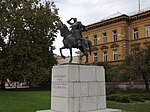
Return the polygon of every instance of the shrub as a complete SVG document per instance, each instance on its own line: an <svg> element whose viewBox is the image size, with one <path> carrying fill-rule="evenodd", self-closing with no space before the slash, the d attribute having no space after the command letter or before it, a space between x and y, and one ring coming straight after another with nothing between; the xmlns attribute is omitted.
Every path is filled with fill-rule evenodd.
<svg viewBox="0 0 150 112"><path fill-rule="evenodd" d="M120 101L121 97L122 96L116 95L109 95L108 97L107 95L107 100L116 101Z"/></svg>
<svg viewBox="0 0 150 112"><path fill-rule="evenodd" d="M117 96L115 100L116 101L121 102L122 97L121 96Z"/></svg>
<svg viewBox="0 0 150 112"><path fill-rule="evenodd" d="M127 96L122 96L120 102L125 103L130 103L132 100Z"/></svg>
<svg viewBox="0 0 150 112"><path fill-rule="evenodd" d="M115 94L109 95L107 96L107 100L115 101L125 103L136 102L134 101L138 102L142 102L146 100L150 100L150 93L145 93L147 92L143 93L139 92L141 93L132 93L134 92L130 93L124 92L120 92Z"/></svg>
<svg viewBox="0 0 150 112"><path fill-rule="evenodd" d="M114 95L109 95L108 97L107 95L107 100L116 101L124 103L130 103L131 101L131 100L128 96L124 96Z"/></svg>
<svg viewBox="0 0 150 112"><path fill-rule="evenodd" d="M142 94L141 96L143 100L150 100L150 93L144 93L146 94Z"/></svg>
<svg viewBox="0 0 150 112"><path fill-rule="evenodd" d="M133 95L135 94L129 96L132 101L136 101L143 102L145 100L139 95Z"/></svg>

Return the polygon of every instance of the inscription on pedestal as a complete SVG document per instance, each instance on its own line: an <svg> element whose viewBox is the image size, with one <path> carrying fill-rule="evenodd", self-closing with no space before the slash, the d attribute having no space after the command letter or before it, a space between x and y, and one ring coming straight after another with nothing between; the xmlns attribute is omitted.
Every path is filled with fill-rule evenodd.
<svg viewBox="0 0 150 112"><path fill-rule="evenodd" d="M66 75L54 75L53 78L55 78L56 81L53 81L53 88L60 89L66 89L67 83L63 81L66 79Z"/></svg>
<svg viewBox="0 0 150 112"><path fill-rule="evenodd" d="M53 88L58 89L66 89L67 83L66 82L58 81L57 82L53 82Z"/></svg>
<svg viewBox="0 0 150 112"><path fill-rule="evenodd" d="M55 75L52 77L56 79L56 81L62 81L66 79L66 75Z"/></svg>
<svg viewBox="0 0 150 112"><path fill-rule="evenodd" d="M68 83L66 81L66 75L62 73L63 74L60 73L58 74L53 75L54 82L53 80L52 84L53 90L52 94L53 92L52 96L62 97L66 97L68 95L67 92Z"/></svg>

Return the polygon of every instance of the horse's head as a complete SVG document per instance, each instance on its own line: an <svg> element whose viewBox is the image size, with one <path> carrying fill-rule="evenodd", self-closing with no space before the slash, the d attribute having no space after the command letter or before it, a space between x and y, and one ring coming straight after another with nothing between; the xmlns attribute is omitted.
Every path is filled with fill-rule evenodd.
<svg viewBox="0 0 150 112"><path fill-rule="evenodd" d="M57 24L58 29L62 29L64 24L63 23L60 19Z"/></svg>
<svg viewBox="0 0 150 112"><path fill-rule="evenodd" d="M63 23L60 19L57 24L58 29L60 30L61 36L65 37L70 34L70 32L67 26L64 24Z"/></svg>

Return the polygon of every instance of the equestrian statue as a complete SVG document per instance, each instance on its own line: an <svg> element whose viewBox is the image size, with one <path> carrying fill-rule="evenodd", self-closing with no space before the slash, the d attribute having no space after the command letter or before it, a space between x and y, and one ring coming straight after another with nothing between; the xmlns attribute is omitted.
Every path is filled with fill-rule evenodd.
<svg viewBox="0 0 150 112"><path fill-rule="evenodd" d="M69 63L73 62L72 61L72 48L76 48L80 50L82 53L81 57L80 55L80 60L82 60L82 57L85 56L86 56L85 64L86 63L88 63L88 58L87 47L88 47L90 55L91 55L91 49L92 45L91 41L82 37L82 31L87 31L86 27L79 21L77 21L77 18L72 18L66 22L70 25L72 26L70 26L71 30L69 30L67 26L64 24L63 23L61 20L58 21L57 26L60 31L60 34L63 38L63 42L64 46L60 48L60 53L62 58L66 58L65 57L62 53L62 49L69 49L70 51L70 59Z"/></svg>

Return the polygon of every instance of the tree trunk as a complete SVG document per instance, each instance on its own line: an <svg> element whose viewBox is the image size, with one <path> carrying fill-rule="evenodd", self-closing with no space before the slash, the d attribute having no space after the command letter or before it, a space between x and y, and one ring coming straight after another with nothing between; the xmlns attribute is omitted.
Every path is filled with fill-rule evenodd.
<svg viewBox="0 0 150 112"><path fill-rule="evenodd" d="M146 91L149 91L149 83L147 79L146 78L145 83Z"/></svg>
<svg viewBox="0 0 150 112"><path fill-rule="evenodd" d="M5 80L2 80L1 83L1 90L5 90Z"/></svg>
<svg viewBox="0 0 150 112"><path fill-rule="evenodd" d="M31 81L29 81L29 88L31 88Z"/></svg>
<svg viewBox="0 0 150 112"><path fill-rule="evenodd" d="M149 91L149 86L148 77L145 76L148 74L144 74L143 76L144 84L145 82L145 87L146 91Z"/></svg>
<svg viewBox="0 0 150 112"><path fill-rule="evenodd" d="M30 89L31 87L31 81L27 80L27 84L29 87Z"/></svg>
<svg viewBox="0 0 150 112"><path fill-rule="evenodd" d="M18 85L16 81L15 85L16 83L15 87L17 90L17 85Z"/></svg>

